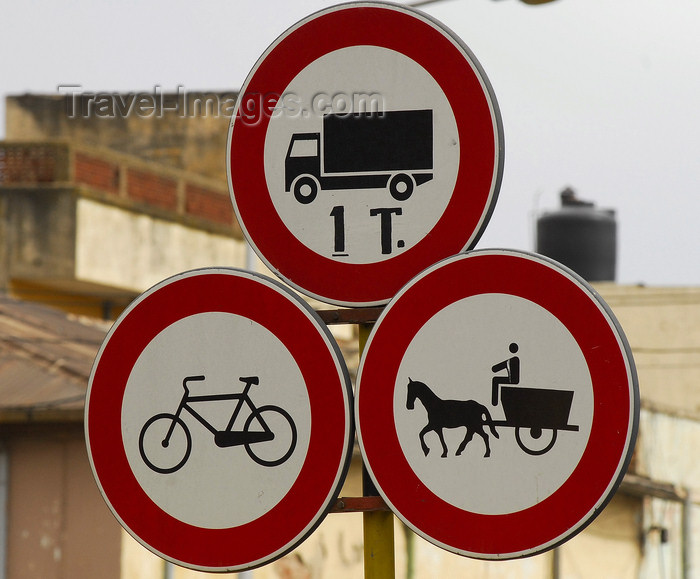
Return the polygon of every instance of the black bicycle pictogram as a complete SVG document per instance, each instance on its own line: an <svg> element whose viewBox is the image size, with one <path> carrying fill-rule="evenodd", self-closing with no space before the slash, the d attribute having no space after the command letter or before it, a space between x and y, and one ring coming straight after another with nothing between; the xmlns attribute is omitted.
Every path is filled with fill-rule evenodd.
<svg viewBox="0 0 700 579"><path fill-rule="evenodd" d="M273 467L283 463L293 454L297 440L297 429L289 413L274 404L257 408L249 396L250 386L259 384L259 376L239 377L245 385L242 392L210 395L191 395L188 382L205 380L205 376L190 376L183 379L184 394L175 413L161 413L152 417L144 424L139 437L139 449L141 457L147 466L157 473L166 474L176 472L188 461L192 448L192 438L188 427L182 416L184 409L214 435L214 442L219 447L244 446L250 458L262 466ZM225 430L217 430L211 423L192 407L192 403L237 400ZM233 429L245 405L249 412L242 428Z"/></svg>

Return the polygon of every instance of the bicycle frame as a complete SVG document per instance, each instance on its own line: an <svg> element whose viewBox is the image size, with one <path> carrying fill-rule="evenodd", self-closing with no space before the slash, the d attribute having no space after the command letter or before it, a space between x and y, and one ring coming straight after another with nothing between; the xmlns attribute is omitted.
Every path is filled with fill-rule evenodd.
<svg viewBox="0 0 700 579"><path fill-rule="evenodd" d="M241 377L240 380L246 384L242 392L236 393L205 395L191 395L187 383L191 381L203 381L205 376L194 376L183 379L184 393L177 410L174 415L179 418L183 410L187 411L215 436L220 432L231 432L245 402L266 433L271 432L249 395L249 391L252 385L258 383L258 377ZM239 400L224 431L219 431L191 406L190 403L224 401L229 400ZM169 441L176 424L174 420L165 437L165 444Z"/></svg>

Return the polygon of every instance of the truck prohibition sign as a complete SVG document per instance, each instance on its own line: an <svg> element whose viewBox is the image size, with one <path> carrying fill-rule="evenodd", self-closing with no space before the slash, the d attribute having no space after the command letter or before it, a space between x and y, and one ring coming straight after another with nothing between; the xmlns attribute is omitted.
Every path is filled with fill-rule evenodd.
<svg viewBox="0 0 700 579"><path fill-rule="evenodd" d="M399 201L406 201L417 187L433 178L433 111L428 109L347 114L328 114L323 116L323 133L293 133L285 160L285 191L292 191L297 201L305 205L313 202L320 190L388 188L393 198Z"/></svg>
<svg viewBox="0 0 700 579"><path fill-rule="evenodd" d="M489 82L476 58L461 40L430 17L402 5L380 2L337 5L309 16L282 34L255 64L243 86L231 122L228 143L228 182L236 217L249 244L266 265L292 287L316 299L350 307L386 304L409 279L440 259L474 247L491 217L501 184L503 169L503 131L499 109ZM264 95L259 103L249 98Z"/></svg>

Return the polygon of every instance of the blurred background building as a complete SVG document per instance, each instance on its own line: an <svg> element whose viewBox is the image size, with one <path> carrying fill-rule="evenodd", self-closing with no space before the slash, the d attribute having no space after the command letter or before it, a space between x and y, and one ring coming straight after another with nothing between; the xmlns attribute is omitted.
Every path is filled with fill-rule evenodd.
<svg viewBox="0 0 700 579"><path fill-rule="evenodd" d="M154 579L205 576L164 563L124 532L103 502L90 470L82 429L84 398L92 362L111 322L141 292L170 275L201 266L263 267L251 257L233 212L226 183L226 141L229 117L205 112L233 106L234 93L164 94L149 116L119 114L119 109L138 105L139 94L20 96L6 98L7 137L0 147L0 579ZM700 578L700 356L700 288L625 286L615 284L615 213L578 200L572 189L562 192L562 207L539 217L537 250L566 264L592 282L622 324L636 360L642 397L640 433L632 465L616 495L600 516L580 534L556 550L528 559L506 562L483 562L453 556L413 535L396 522L397 578L473 577L566 578ZM332 514L297 551L267 566L243 575L258 578L362 577L362 519L359 513ZM357 367L357 329L353 326L332 326L353 375ZM356 452L343 496L359 496L361 460Z"/></svg>

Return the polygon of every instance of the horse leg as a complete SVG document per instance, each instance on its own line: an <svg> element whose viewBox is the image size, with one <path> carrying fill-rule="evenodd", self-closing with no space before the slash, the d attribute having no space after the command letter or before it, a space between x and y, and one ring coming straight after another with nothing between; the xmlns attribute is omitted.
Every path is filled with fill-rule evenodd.
<svg viewBox="0 0 700 579"><path fill-rule="evenodd" d="M429 423L423 428L419 434L420 441L422 450L423 450L425 456L427 456L429 452L429 448L425 442L424 438L427 433L434 429L432 427Z"/></svg>
<svg viewBox="0 0 700 579"><path fill-rule="evenodd" d="M488 436L483 429L484 428L480 426L476 431L482 438L484 441L486 449L484 456L485 457L489 457L490 455L490 451L489 438Z"/></svg>
<svg viewBox="0 0 700 579"><path fill-rule="evenodd" d="M436 428L435 431L437 433L441 443L442 444L443 452L441 456L442 458L446 458L448 454L448 450L443 434L443 429L441 428Z"/></svg>
<svg viewBox="0 0 700 579"><path fill-rule="evenodd" d="M474 434L472 430L468 427L465 436L463 440L459 446L456 453L456 456L459 456L463 452L467 445L472 439Z"/></svg>

